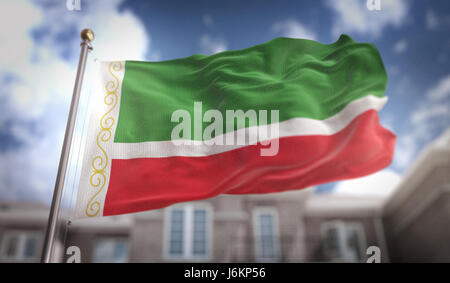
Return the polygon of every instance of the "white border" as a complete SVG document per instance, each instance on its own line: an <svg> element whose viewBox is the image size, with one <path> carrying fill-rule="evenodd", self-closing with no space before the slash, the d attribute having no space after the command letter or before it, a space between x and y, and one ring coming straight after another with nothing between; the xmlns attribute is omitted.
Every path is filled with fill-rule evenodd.
<svg viewBox="0 0 450 283"><path fill-rule="evenodd" d="M104 99L107 93L106 89L106 84L110 81L115 81L109 72L109 66L111 62L99 62L97 66L99 69L99 78L91 81L100 82L94 86L92 103L93 103L86 140L85 151L83 157L83 163L77 195L77 202L75 210L75 218L82 218L88 217L85 211L88 204L93 195L99 190L91 186L89 180L93 172L92 163L93 158L98 155L103 155L98 147L96 143L97 135L101 131L100 122L101 117L109 110L111 106L105 104ZM125 71L125 61L118 61L122 67L119 71L112 71L120 83L116 92L117 96L117 103L114 109L107 117L114 117L114 124L111 130L111 137L108 142L101 144L108 156L108 164L105 170L106 180L102 190L95 199L101 204L100 210L95 217L99 217L103 215L104 204L108 187L111 167L111 162L113 158L114 145L114 138L117 126L118 118L119 114L123 79Z"/></svg>

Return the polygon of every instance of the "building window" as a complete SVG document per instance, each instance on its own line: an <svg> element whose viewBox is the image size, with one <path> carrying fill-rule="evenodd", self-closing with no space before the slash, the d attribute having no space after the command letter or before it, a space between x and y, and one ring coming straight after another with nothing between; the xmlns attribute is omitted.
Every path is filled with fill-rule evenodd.
<svg viewBox="0 0 450 283"><path fill-rule="evenodd" d="M333 221L322 224L322 243L325 258L330 261L357 262L361 262L363 258L365 243L365 236L363 228L360 223L347 223L340 221Z"/></svg>
<svg viewBox="0 0 450 283"><path fill-rule="evenodd" d="M206 256L207 242L206 238L207 236L207 211L204 209L194 209L193 222L193 247L192 251L194 256Z"/></svg>
<svg viewBox="0 0 450 283"><path fill-rule="evenodd" d="M275 209L271 208L255 208L253 219L254 225L255 245L256 259L259 261L278 261L280 256L279 241L279 237L278 216Z"/></svg>
<svg viewBox="0 0 450 283"><path fill-rule="evenodd" d="M175 209L171 211L171 216L170 245L170 249L169 251L170 255L183 255L184 249L183 245L184 233L183 235L184 229L184 210L182 209Z"/></svg>
<svg viewBox="0 0 450 283"><path fill-rule="evenodd" d="M196 204L187 204L183 205L178 205L172 208L166 209L166 219L168 219L166 227L166 231L168 234L165 251L165 257L169 259L206 259L210 257L209 250L210 252L211 226L211 210L209 206Z"/></svg>
<svg viewBox="0 0 450 283"><path fill-rule="evenodd" d="M95 241L94 249L93 254L93 262L100 263L124 263L128 261L128 240L121 238L106 238L104 239L99 239Z"/></svg>
<svg viewBox="0 0 450 283"><path fill-rule="evenodd" d="M29 232L16 231L12 232L8 232L4 235L1 247L0 256L2 260L9 261L20 261L33 262L38 260L40 247L40 234L36 232Z"/></svg>

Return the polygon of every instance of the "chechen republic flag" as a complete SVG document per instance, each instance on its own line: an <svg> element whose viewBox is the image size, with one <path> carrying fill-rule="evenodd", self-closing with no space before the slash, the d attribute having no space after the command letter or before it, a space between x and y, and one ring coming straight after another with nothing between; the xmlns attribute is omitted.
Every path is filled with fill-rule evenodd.
<svg viewBox="0 0 450 283"><path fill-rule="evenodd" d="M381 57L374 45L356 42L344 34L336 43L325 44L303 39L280 38L246 49L223 52L209 56L197 55L175 60L156 62L123 61L119 62L101 62L100 67L100 88L94 95L95 100L89 126L77 199L76 217L91 217L123 214L165 207L175 203L208 198L223 194L261 194L300 189L327 182L359 177L376 172L391 164L396 136L379 124L378 112L388 100L384 95L387 77Z"/></svg>

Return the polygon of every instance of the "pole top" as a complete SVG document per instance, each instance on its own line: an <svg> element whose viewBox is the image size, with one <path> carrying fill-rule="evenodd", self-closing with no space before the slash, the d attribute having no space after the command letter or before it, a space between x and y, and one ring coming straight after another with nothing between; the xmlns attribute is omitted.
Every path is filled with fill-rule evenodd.
<svg viewBox="0 0 450 283"><path fill-rule="evenodd" d="M84 29L82 30L80 35L82 40L85 41L90 42L95 39L94 32L90 29Z"/></svg>

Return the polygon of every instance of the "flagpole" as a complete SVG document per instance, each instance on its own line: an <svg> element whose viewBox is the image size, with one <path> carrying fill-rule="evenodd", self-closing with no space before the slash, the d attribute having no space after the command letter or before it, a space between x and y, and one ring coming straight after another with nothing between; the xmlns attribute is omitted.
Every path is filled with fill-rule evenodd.
<svg viewBox="0 0 450 283"><path fill-rule="evenodd" d="M88 53L92 49L91 42L94 38L94 34L92 30L88 29L84 29L80 35L82 40L81 45L81 50L76 78L66 128L57 174L47 227L41 260L42 263L50 263L53 249L60 206L62 196L63 186L65 178L71 144L79 101L82 84Z"/></svg>

